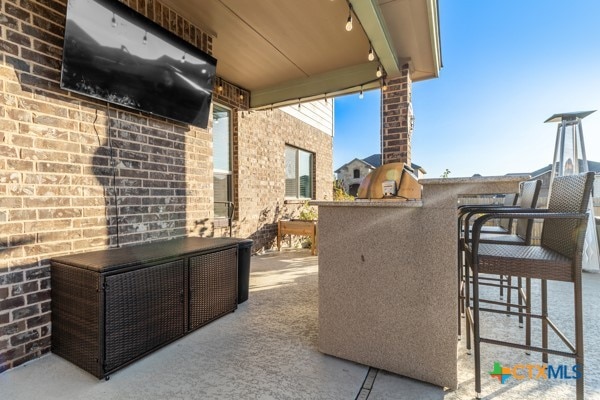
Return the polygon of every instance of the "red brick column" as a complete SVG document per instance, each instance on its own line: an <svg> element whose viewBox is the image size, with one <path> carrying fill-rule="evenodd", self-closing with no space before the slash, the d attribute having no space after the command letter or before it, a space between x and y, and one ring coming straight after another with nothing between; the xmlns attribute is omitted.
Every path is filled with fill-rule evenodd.
<svg viewBox="0 0 600 400"><path fill-rule="evenodd" d="M412 84L408 63L403 66L401 76L387 81L387 90L382 90L381 119L381 137L382 163L385 164L393 162L403 162L410 165L411 161L411 138L413 126L412 121Z"/></svg>

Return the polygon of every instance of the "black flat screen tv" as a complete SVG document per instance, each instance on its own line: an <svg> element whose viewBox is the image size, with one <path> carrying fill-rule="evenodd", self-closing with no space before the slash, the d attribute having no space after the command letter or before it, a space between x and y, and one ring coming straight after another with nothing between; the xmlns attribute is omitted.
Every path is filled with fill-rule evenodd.
<svg viewBox="0 0 600 400"><path fill-rule="evenodd" d="M63 57L61 73L61 88L115 104L205 128L208 122L217 60L116 0L68 0Z"/></svg>

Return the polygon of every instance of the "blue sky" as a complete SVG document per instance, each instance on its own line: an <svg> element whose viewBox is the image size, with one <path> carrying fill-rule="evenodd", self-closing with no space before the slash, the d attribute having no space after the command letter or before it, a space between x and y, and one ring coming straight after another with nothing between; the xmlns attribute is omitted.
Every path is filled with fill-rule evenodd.
<svg viewBox="0 0 600 400"><path fill-rule="evenodd" d="M447 167L451 172L450 176L499 175L511 172L531 172L552 162L557 125L542 122L555 113L591 110L599 110L582 121L588 160L600 161L600 0L439 0L443 66L439 78L413 83L413 106L416 119L412 142L412 161L426 168L428 178L438 178ZM336 98L335 105L334 170L354 158L363 158L380 151L379 91L366 92L362 101L357 94Z"/></svg>

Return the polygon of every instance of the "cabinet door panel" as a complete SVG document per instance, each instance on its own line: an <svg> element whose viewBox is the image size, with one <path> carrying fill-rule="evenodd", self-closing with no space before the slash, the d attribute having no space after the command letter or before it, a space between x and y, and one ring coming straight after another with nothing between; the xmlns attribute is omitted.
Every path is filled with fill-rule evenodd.
<svg viewBox="0 0 600 400"><path fill-rule="evenodd" d="M182 335L185 329L183 296L185 271L184 259L106 277L105 285L105 371L110 371Z"/></svg>
<svg viewBox="0 0 600 400"><path fill-rule="evenodd" d="M190 330L195 329L237 308L237 247L211 253L190 257L189 264L189 283L190 287L189 306L189 318Z"/></svg>
<svg viewBox="0 0 600 400"><path fill-rule="evenodd" d="M102 365L99 361L101 352L101 347L99 331L100 307L100 294L97 290L99 285L100 275L95 272L59 263L53 261L51 269L52 306L52 352L70 361L99 378L103 377Z"/></svg>

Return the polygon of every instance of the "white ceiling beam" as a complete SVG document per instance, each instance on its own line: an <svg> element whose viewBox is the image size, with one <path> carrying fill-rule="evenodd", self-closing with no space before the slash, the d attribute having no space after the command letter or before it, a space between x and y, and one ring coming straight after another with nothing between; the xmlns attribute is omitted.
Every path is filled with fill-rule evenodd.
<svg viewBox="0 0 600 400"><path fill-rule="evenodd" d="M380 87L380 79L376 77L377 62L367 62L362 64L331 71L304 79L294 80L264 89L252 90L250 104L250 108L263 108L293 104L297 104L299 100L306 101L322 98L326 95L330 98L342 94L359 92L361 87L366 90Z"/></svg>
<svg viewBox="0 0 600 400"><path fill-rule="evenodd" d="M381 63L390 78L397 76L401 73L401 65L399 65L399 61L392 42L389 36L385 21L380 8L376 0L362 0L360 1L351 1L353 9L361 23Z"/></svg>
<svg viewBox="0 0 600 400"><path fill-rule="evenodd" d="M429 26L430 30L431 45L433 50L433 60L434 64L433 69L435 77L439 77L439 72L442 67L441 50L440 36L439 27L439 23L438 4L436 0L428 0L427 5L428 17L431 22Z"/></svg>

